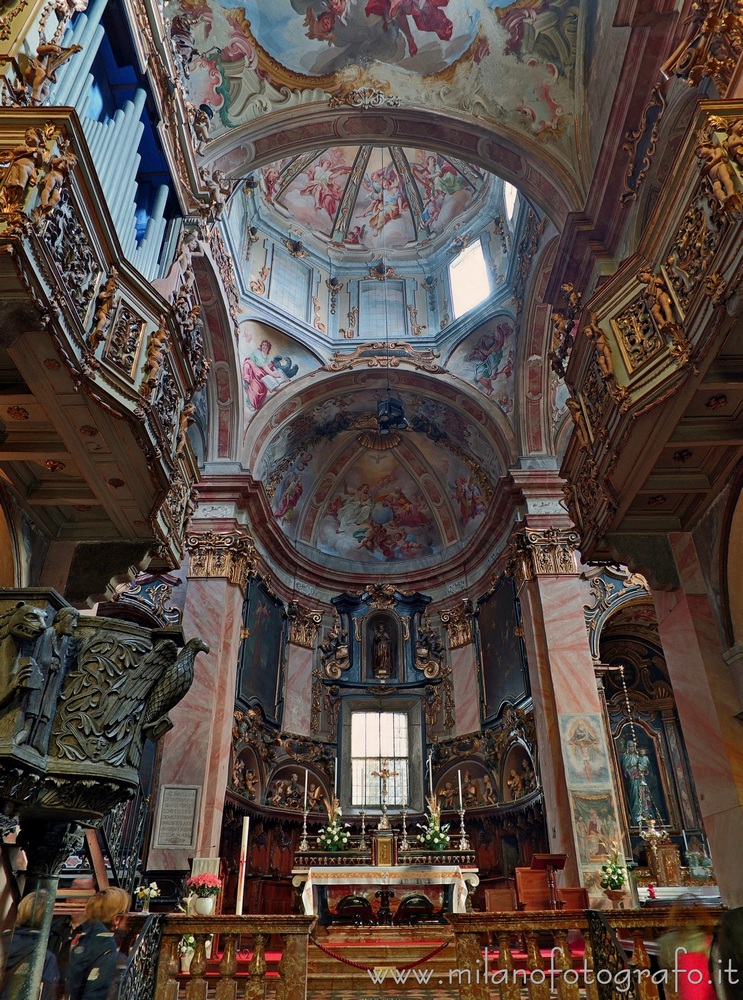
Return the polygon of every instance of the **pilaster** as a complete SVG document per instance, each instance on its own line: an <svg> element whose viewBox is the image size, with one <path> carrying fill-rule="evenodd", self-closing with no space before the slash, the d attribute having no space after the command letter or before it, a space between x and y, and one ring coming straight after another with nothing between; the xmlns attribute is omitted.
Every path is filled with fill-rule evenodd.
<svg viewBox="0 0 743 1000"><path fill-rule="evenodd" d="M158 846L157 823L147 864L149 870L188 869L190 856L212 857L218 854L230 757L236 677L245 583L255 567L255 550L250 536L243 528L215 531L208 524L196 522L187 539L189 555L188 582L182 625L188 634L200 634L209 645L211 652L196 661L194 682L188 695L172 713L174 728L164 739L159 795L163 795L163 786L200 789L195 846Z"/></svg>
<svg viewBox="0 0 743 1000"><path fill-rule="evenodd" d="M550 851L568 854L565 884L583 884L598 897L598 871L606 856L590 853L588 831L594 826L602 844L623 842L603 713L586 631L582 626L584 595L574 554L579 535L570 527L532 527L520 525L512 537L508 554L508 568L517 580L522 608L539 752L539 763L544 791Z"/></svg>
<svg viewBox="0 0 743 1000"><path fill-rule="evenodd" d="M743 840L743 739L740 716L742 706L739 680L734 675L740 660L740 650L724 650L696 548L691 535L679 532L668 535L681 586L671 591L653 593L661 639L692 773L698 793L700 807L723 900L729 906L743 905L743 870L740 864L740 845Z"/></svg>
<svg viewBox="0 0 743 1000"><path fill-rule="evenodd" d="M479 730L481 722L480 697L478 678L478 668L474 638L472 601L464 600L457 606L441 611L440 618L447 632L449 641L451 670L451 682L453 687L456 734L461 735Z"/></svg>

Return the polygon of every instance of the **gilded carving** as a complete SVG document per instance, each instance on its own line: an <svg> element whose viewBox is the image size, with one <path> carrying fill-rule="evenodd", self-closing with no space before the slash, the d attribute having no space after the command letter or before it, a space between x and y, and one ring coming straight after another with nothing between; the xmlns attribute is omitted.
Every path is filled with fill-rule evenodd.
<svg viewBox="0 0 743 1000"><path fill-rule="evenodd" d="M356 333L356 325L359 311L358 306L354 306L347 314L348 324L349 324L348 328L339 328L339 332L344 339L353 339ZM338 355L338 352L335 353L342 358L342 355Z"/></svg>
<svg viewBox="0 0 743 1000"><path fill-rule="evenodd" d="M435 350L418 350L405 342L395 341L388 343L380 341L358 346L352 353L335 351L323 370L334 372L348 370L361 366L372 368L397 368L403 362L410 364L414 369L434 374L444 370L434 361L439 355Z"/></svg>
<svg viewBox="0 0 743 1000"><path fill-rule="evenodd" d="M252 292L257 295L265 295L266 291L266 280L270 272L270 268L267 266L263 266L260 270L256 279L250 281L249 287Z"/></svg>
<svg viewBox="0 0 743 1000"><path fill-rule="evenodd" d="M4 213L12 213L20 211L28 190L36 186L41 169L45 166L48 156L45 144L46 136L43 129L36 127L30 127L25 130L24 140L11 149L0 150L0 162L6 165L2 177L0 193L0 210Z"/></svg>
<svg viewBox="0 0 743 1000"><path fill-rule="evenodd" d="M326 333L326 327L321 318L322 311L319 299L317 296L312 296L313 316L313 326L321 333Z"/></svg>
<svg viewBox="0 0 743 1000"><path fill-rule="evenodd" d="M450 649L460 648L473 642L473 613L471 600L465 598L461 603L453 608L440 611L440 619L448 633Z"/></svg>
<svg viewBox="0 0 743 1000"><path fill-rule="evenodd" d="M425 324L421 324L417 322L418 310L413 305L409 304L406 306L410 316L411 329L414 336L420 336L427 328Z"/></svg>
<svg viewBox="0 0 743 1000"><path fill-rule="evenodd" d="M209 245L214 262L218 271L227 300L231 318L237 327L239 321L240 308L240 298L232 255L228 252L223 237L216 227L211 230L209 237Z"/></svg>
<svg viewBox="0 0 743 1000"><path fill-rule="evenodd" d="M439 686L433 685L428 685L425 690L424 708L425 714L425 718L427 726L434 726L437 724L441 710L442 702L442 696Z"/></svg>
<svg viewBox="0 0 743 1000"><path fill-rule="evenodd" d="M322 622L322 613L315 609L309 609L296 602L290 602L287 609L290 625L289 642L307 649L313 649L317 632Z"/></svg>
<svg viewBox="0 0 743 1000"><path fill-rule="evenodd" d="M650 600L649 588L644 578L638 574L633 574L613 567L603 569L589 582L593 603L584 605L584 613L592 657L596 662L600 660L600 641L603 626L619 608L628 603L636 603L640 600Z"/></svg>
<svg viewBox="0 0 743 1000"><path fill-rule="evenodd" d="M400 102L396 96L387 94L380 90L369 87L358 88L344 93L334 95L329 99L328 106L332 108L347 106L358 109L393 107L398 107Z"/></svg>
<svg viewBox="0 0 743 1000"><path fill-rule="evenodd" d="M257 553L252 538L248 533L207 531L186 536L186 546L190 555L189 576L197 578L211 578L216 577L227 578L229 582L244 587L249 576L257 571Z"/></svg>
<svg viewBox="0 0 743 1000"><path fill-rule="evenodd" d="M146 321L136 314L127 306L121 306L118 311L109 336L104 353L106 359L119 367L127 376L131 377L134 371L141 341L146 327Z"/></svg>
<svg viewBox="0 0 743 1000"><path fill-rule="evenodd" d="M657 144L660 124L667 106L662 86L657 84L653 89L650 100L644 109L639 128L626 134L623 148L628 154L629 162L625 176L624 189L619 201L623 204L637 199L639 189L650 167Z"/></svg>
<svg viewBox="0 0 743 1000"><path fill-rule="evenodd" d="M109 271L108 277L102 284L96 297L93 324L88 334L88 346L90 351L93 355L100 344L105 338L113 317L113 311L117 301L118 271L113 265Z"/></svg>
<svg viewBox="0 0 743 1000"><path fill-rule="evenodd" d="M74 303L83 322L102 272L93 254L88 237L71 202L68 191L63 189L56 207L46 223L42 237L46 244L57 268L60 279Z"/></svg>
<svg viewBox="0 0 743 1000"><path fill-rule="evenodd" d="M691 297L706 274L716 254L729 223L724 214L715 211L710 196L705 190L705 183L696 192L681 222L665 258L665 269L675 296L682 310L687 311Z"/></svg>
<svg viewBox="0 0 743 1000"><path fill-rule="evenodd" d="M737 0L696 0L691 9L686 37L670 56L662 68L664 75L674 74L687 80L690 86L699 86L706 77L712 78L719 94L724 97L731 82L743 48L743 20Z"/></svg>
<svg viewBox="0 0 743 1000"><path fill-rule="evenodd" d="M588 321L583 328L583 332L592 344L595 352L595 360L601 380L611 396L619 406L621 411L625 412L630 406L630 398L627 389L617 383L611 347L607 335L601 327L596 312L590 312ZM581 390L585 397L587 393L587 388L585 384ZM598 386L596 392L598 397L599 391Z"/></svg>
<svg viewBox="0 0 743 1000"><path fill-rule="evenodd" d="M507 562L508 572L515 576L519 585L538 576L549 575L571 575L576 573L574 551L579 541L579 534L574 529L550 528L544 529L522 528L515 535L509 544L507 552Z"/></svg>
<svg viewBox="0 0 743 1000"><path fill-rule="evenodd" d="M743 200L736 189L736 178L734 170L724 147L712 139L707 139L699 144L696 150L696 155L702 162L702 176L708 178L713 196L724 211L733 214L740 211L743 206Z"/></svg>
<svg viewBox="0 0 743 1000"><path fill-rule="evenodd" d="M342 629L340 619L335 612L333 625L327 635L319 647L322 659L324 675L331 679L336 680L340 679L344 671L350 667L350 653L348 641L348 632Z"/></svg>
<svg viewBox="0 0 743 1000"><path fill-rule="evenodd" d="M641 298L636 298L626 309L611 320L630 373L635 371L653 358L661 351L664 341L652 320L645 301Z"/></svg>

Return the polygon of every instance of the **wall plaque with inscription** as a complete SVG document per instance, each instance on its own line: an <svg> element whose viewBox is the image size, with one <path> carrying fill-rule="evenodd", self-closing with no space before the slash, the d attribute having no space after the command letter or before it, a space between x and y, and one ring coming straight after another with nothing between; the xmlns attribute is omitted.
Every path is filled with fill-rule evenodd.
<svg viewBox="0 0 743 1000"><path fill-rule="evenodd" d="M164 785L161 789L153 844L153 848L178 849L195 849L196 845L201 786Z"/></svg>

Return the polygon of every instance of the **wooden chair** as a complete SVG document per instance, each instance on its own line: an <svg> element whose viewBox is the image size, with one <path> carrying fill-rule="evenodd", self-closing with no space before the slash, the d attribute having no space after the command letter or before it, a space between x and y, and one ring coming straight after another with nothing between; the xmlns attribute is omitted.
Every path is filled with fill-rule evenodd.
<svg viewBox="0 0 743 1000"><path fill-rule="evenodd" d="M486 912L507 912L516 911L517 907L515 894L513 888L509 887L503 887L499 888L486 888L484 892Z"/></svg>
<svg viewBox="0 0 743 1000"><path fill-rule="evenodd" d="M546 871L522 867L514 868L516 883L516 893L519 910L545 910L550 909L550 899L549 888Z"/></svg>
<svg viewBox="0 0 743 1000"><path fill-rule="evenodd" d="M566 887L557 889L558 898L563 901L563 909L569 911L581 911L589 908L590 904L589 900L588 891L583 887Z"/></svg>

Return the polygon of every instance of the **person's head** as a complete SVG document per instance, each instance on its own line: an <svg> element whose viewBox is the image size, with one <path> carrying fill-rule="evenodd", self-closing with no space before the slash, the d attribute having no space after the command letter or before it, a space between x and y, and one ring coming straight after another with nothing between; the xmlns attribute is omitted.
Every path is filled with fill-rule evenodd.
<svg viewBox="0 0 743 1000"><path fill-rule="evenodd" d="M19 904L17 914L17 925L34 929L39 929L42 923L46 906L47 894L43 889L24 897Z"/></svg>
<svg viewBox="0 0 743 1000"><path fill-rule="evenodd" d="M58 610L54 618L53 624L56 631L59 635L72 635L73 632L79 621L79 613L78 609L71 607L64 607Z"/></svg>
<svg viewBox="0 0 743 1000"><path fill-rule="evenodd" d="M262 353L267 354L271 353L272 347L272 343L268 339L264 339L260 344L260 349Z"/></svg>
<svg viewBox="0 0 743 1000"><path fill-rule="evenodd" d="M131 905L130 894L121 888L109 886L97 892L87 900L85 910L85 916L88 921L102 923L111 930L117 930L123 927Z"/></svg>

